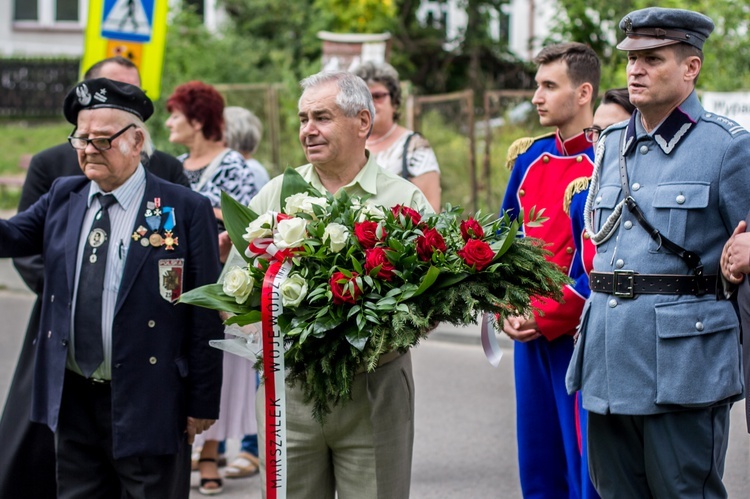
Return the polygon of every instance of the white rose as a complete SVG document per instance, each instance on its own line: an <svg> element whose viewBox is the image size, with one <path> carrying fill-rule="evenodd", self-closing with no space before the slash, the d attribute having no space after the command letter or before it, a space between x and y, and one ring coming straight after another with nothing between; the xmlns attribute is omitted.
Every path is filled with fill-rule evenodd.
<svg viewBox="0 0 750 499"><path fill-rule="evenodd" d="M249 274L246 269L238 266L235 266L225 274L223 282L223 291L226 295L234 297L238 304L243 304L248 298L252 292L254 285L254 279Z"/></svg>
<svg viewBox="0 0 750 499"><path fill-rule="evenodd" d="M367 220L381 220L385 219L385 214L380 208L375 205L368 204L364 204L359 207L360 208L358 220L360 222Z"/></svg>
<svg viewBox="0 0 750 499"><path fill-rule="evenodd" d="M307 295L308 289L308 285L305 279L300 274L292 274L282 283L279 290L282 298L282 305L285 307L297 307Z"/></svg>
<svg viewBox="0 0 750 499"><path fill-rule="evenodd" d="M327 198L317 197L313 197L305 193L297 193L287 197L285 204L285 213L289 215L293 215L299 212L305 213L316 219L317 219L314 212L313 205L317 205L325 208L328 204Z"/></svg>
<svg viewBox="0 0 750 499"><path fill-rule="evenodd" d="M330 247L333 252L340 252L345 246L345 244L349 236L349 231L344 225L337 223L330 223L325 227L323 238L323 242L329 240Z"/></svg>
<svg viewBox="0 0 750 499"><path fill-rule="evenodd" d="M306 230L307 222L304 218L294 218L282 220L278 223L277 230L274 234L274 243L277 248L282 249L299 247L307 236Z"/></svg>
<svg viewBox="0 0 750 499"><path fill-rule="evenodd" d="M251 242L256 239L271 236L274 220L272 213L264 213L259 216L249 224L243 237L246 241Z"/></svg>

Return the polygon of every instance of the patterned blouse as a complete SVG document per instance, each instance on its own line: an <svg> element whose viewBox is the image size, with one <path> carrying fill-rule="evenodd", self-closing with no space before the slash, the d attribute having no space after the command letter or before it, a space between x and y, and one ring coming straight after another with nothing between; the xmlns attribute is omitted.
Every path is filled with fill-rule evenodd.
<svg viewBox="0 0 750 499"><path fill-rule="evenodd" d="M188 178L192 189L202 194L208 198L214 208L220 208L221 191L224 191L242 204L247 205L259 189L252 169L247 168L245 160L241 154L233 150L229 150L224 153L218 166L209 179L200 186L200 182L203 174L209 165L197 170L185 170L185 174ZM190 154L180 155L177 159L184 163Z"/></svg>

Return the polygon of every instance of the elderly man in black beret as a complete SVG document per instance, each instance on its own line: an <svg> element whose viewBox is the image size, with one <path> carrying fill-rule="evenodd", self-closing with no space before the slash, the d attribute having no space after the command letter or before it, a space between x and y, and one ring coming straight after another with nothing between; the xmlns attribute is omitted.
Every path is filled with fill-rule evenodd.
<svg viewBox="0 0 750 499"><path fill-rule="evenodd" d="M144 123L153 113L153 104L138 87L100 77L79 83L66 97L63 114L76 127L69 138L85 176L58 178L49 191L27 210L8 220L0 220L0 257L43 255L46 265L40 330L37 339L31 420L48 425L56 434L59 498L160 498L189 496L189 447L195 434L207 429L218 416L222 355L207 343L224 335L216 313L175 303L183 291L216 281L219 273L217 233L210 203L202 196L151 175L140 162L141 152L151 153L152 145Z"/></svg>
<svg viewBox="0 0 750 499"><path fill-rule="evenodd" d="M586 230L597 249L590 278L591 295L584 309L577 342L566 379L569 392L580 389L584 408L589 411L588 434L589 465L594 486L603 497L719 498L728 496L722 480L729 433L730 405L743 397L739 322L733 306L719 291L719 259L725 242L750 208L747 187L750 183L750 134L734 121L703 110L694 89L704 61L702 49L715 24L701 13L678 9L646 8L626 15L619 25L627 37L617 46L628 53L627 75L630 100L636 108L630 120L608 128L599 140L595 168L586 205Z"/></svg>

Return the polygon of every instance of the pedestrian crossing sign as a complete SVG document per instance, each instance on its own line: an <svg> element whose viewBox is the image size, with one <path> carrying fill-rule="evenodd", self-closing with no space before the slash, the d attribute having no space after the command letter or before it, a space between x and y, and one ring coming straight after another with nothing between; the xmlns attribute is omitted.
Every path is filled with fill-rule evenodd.
<svg viewBox="0 0 750 499"><path fill-rule="evenodd" d="M128 58L139 68L142 87L151 99L155 100L159 98L167 27L168 0L89 0L89 9L88 22L86 27L84 55L81 64L81 73L103 59L118 55Z"/></svg>
<svg viewBox="0 0 750 499"><path fill-rule="evenodd" d="M154 0L104 0L103 16L101 26L102 37L106 38L145 43L150 41L153 23Z"/></svg>

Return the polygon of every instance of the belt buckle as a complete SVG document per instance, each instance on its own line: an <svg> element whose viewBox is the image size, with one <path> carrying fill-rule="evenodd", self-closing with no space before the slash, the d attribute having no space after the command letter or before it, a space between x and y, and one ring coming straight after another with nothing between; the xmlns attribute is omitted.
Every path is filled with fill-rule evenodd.
<svg viewBox="0 0 750 499"><path fill-rule="evenodd" d="M631 270L614 270L613 275L613 287L612 291L614 296L622 298L627 298L631 299L634 298L634 284L633 277L635 272ZM618 285L620 281L620 276L622 276L626 279L627 287L626 286L627 291L620 291Z"/></svg>

